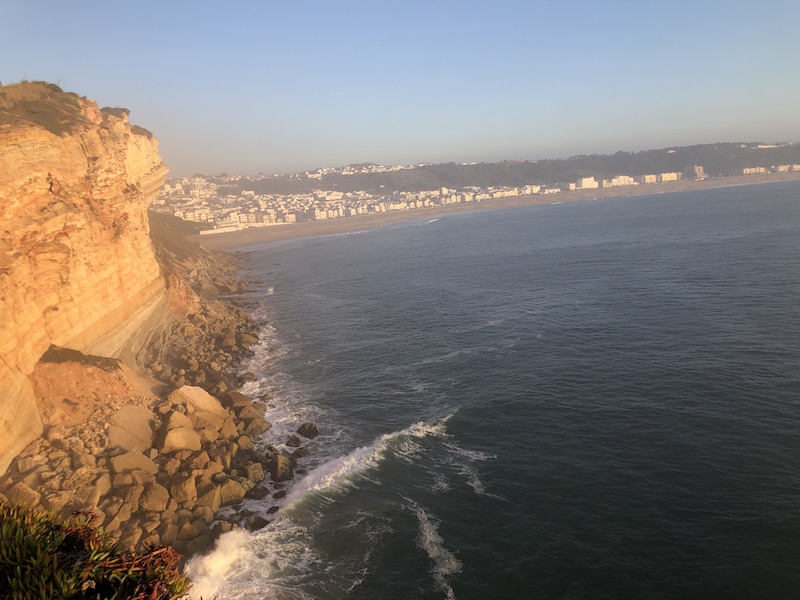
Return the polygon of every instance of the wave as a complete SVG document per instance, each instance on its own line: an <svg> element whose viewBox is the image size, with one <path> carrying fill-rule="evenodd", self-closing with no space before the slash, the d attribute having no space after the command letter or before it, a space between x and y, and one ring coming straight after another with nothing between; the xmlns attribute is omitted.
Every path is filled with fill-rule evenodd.
<svg viewBox="0 0 800 600"><path fill-rule="evenodd" d="M209 554L192 558L187 565L187 574L192 582L192 598L223 597L227 599L262 597L267 590L271 597L298 599L307 597L300 587L312 585L308 580L314 570L313 565L324 560L313 552L310 532L298 522L308 517L308 513L301 509L306 499L330 500L331 495L345 491L361 479L368 478L368 474L390 455L403 459L416 452L414 439L445 436L451 414L432 422L418 422L404 429L380 436L370 445L358 448L343 456L330 460L315 468L302 479L293 485L281 503L282 508L277 517L267 528L255 533L238 530L221 536ZM360 585L357 580L341 582L345 589ZM372 533L379 535L383 533L380 529Z"/></svg>
<svg viewBox="0 0 800 600"><path fill-rule="evenodd" d="M429 436L445 436L447 421L452 417L452 413L433 423L419 422L399 431L380 436L371 445L358 448L348 454L326 462L313 470L291 488L284 501L284 508L289 508L312 492L316 493L348 489L359 476L376 467L391 452L398 457L406 457L414 448L407 438L423 438Z"/></svg>

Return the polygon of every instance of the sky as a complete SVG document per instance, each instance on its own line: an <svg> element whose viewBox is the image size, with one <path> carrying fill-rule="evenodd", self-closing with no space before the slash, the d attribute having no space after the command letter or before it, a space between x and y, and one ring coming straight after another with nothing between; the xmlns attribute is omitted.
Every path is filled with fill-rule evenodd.
<svg viewBox="0 0 800 600"><path fill-rule="evenodd" d="M420 1L170 1L0 0L0 83L44 79L107 106L127 107L132 122L152 131L160 142L160 151L173 176L293 172L365 162L392 164L544 159L726 141L800 141L800 2L796 0L682 0Z"/></svg>

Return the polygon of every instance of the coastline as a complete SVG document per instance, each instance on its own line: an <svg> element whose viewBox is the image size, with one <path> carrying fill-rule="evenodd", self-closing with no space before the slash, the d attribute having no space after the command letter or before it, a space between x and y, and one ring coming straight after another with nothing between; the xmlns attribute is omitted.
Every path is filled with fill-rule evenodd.
<svg viewBox="0 0 800 600"><path fill-rule="evenodd" d="M151 233L175 315L171 328L155 340L136 367L123 361L52 346L36 367L34 377L45 424L44 434L26 446L0 476L0 503L20 504L34 510L44 509L63 519L83 510L121 552L144 552L151 547L171 546L187 560L210 549L221 534L241 528L255 531L270 520L246 509L246 500L280 499L306 442L317 435L316 425L308 422L278 438L266 418L269 394L246 395L239 390L256 376L243 371L244 361L254 353L263 324L255 320L243 295L255 281L243 279L240 262L226 252L209 252L174 235L161 223L151 223ZM278 509L273 501L269 515Z"/></svg>
<svg viewBox="0 0 800 600"><path fill-rule="evenodd" d="M572 191L551 195L522 196L420 209L374 214L321 221L309 221L292 224L286 224L207 235L194 235L185 237L211 250L231 251L250 246L292 239L370 230L394 223L411 221L470 211L486 211L499 209L552 204L558 202L574 202L605 198L647 196L658 194L800 180L800 172L734 176L696 181L692 180L616 188Z"/></svg>

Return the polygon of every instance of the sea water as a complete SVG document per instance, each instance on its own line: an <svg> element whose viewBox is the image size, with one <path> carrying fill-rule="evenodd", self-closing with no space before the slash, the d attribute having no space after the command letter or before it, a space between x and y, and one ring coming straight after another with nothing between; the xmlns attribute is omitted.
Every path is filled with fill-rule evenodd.
<svg viewBox="0 0 800 600"><path fill-rule="evenodd" d="M303 421L316 421L322 434L311 442L284 499L247 502L254 513L279 504L273 523L257 533L238 531L222 537L214 551L189 565L197 597L315 599L354 598L795 598L800 591L800 183L794 182L459 214L398 224L361 233L275 243L245 250L250 273L265 283L251 296L264 328L257 352L244 368L259 376L244 391L272 395L268 418L275 425L262 443L281 444Z"/></svg>

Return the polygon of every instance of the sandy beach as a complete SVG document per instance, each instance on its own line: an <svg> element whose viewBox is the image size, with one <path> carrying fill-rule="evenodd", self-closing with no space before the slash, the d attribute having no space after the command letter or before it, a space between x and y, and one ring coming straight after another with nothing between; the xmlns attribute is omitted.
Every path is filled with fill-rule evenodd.
<svg viewBox="0 0 800 600"><path fill-rule="evenodd" d="M582 201L598 198L644 196L666 193L744 185L800 180L800 172L789 173L735 176L698 181L688 180L671 183L653 184L616 188L564 192L552 195L541 195L522 196L412 210L398 211L319 221L311 221L245 229L231 232L190 236L188 238L211 250L232 250L248 246L290 239L367 230L385 226L392 223L437 217L443 215L466 211L483 211L535 205Z"/></svg>

